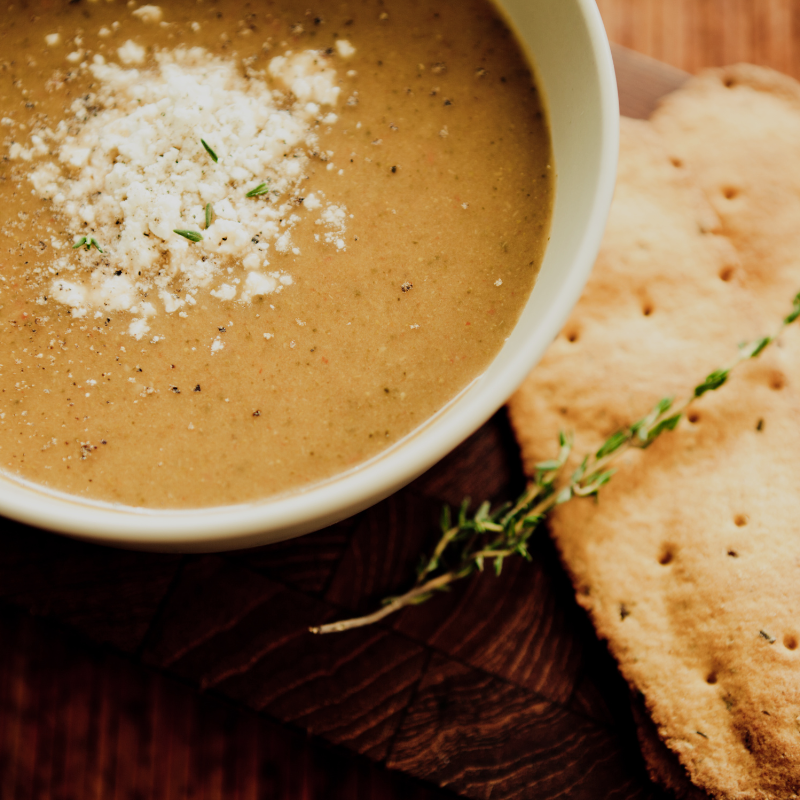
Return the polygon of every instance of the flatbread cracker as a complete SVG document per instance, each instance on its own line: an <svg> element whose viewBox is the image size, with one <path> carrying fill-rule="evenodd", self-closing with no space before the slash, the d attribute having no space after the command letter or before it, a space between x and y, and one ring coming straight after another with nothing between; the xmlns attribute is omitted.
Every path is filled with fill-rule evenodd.
<svg viewBox="0 0 800 800"><path fill-rule="evenodd" d="M777 316L786 306L787 298L800 289L800 107L800 84L790 77L760 66L742 64L706 71L663 100L652 120L673 157L690 168L722 221L722 230L736 247L754 293L754 301L765 311Z"/></svg>
<svg viewBox="0 0 800 800"><path fill-rule="evenodd" d="M709 800L709 795L691 783L686 772L674 754L661 740L657 728L648 715L641 699L633 699L632 704L633 717L636 725L640 748L645 759L650 776L654 781L670 791L679 800Z"/></svg>
<svg viewBox="0 0 800 800"><path fill-rule="evenodd" d="M527 473L532 473L535 463L553 455L557 431L564 426L575 432L577 452L597 447L606 437L644 413L660 398L686 390L690 382L731 358L731 345L762 330L750 309L737 252L725 237L716 235L721 223L685 169L674 165L650 123L623 118L617 188L601 251L585 291L564 328L530 378L509 404L512 421L521 421L516 430Z"/></svg>
<svg viewBox="0 0 800 800"><path fill-rule="evenodd" d="M738 371L722 391L705 396L690 419L648 449L626 455L614 480L602 490L599 502L574 501L560 507L551 519L551 530L576 588L578 600L590 613L599 635L607 640L624 676L641 695L663 741L678 757L694 784L718 798L788 798L800 793L800 498L800 400L792 378L797 372L800 337L794 328L785 335L785 344ZM552 456L554 436L559 428L575 429L579 454L599 445L613 431L639 417L663 394L687 394L709 371L730 361L737 342L773 328L776 322L750 310L746 289L757 277L740 266L728 241L709 232L715 227L680 158L669 157L649 124L624 121L618 186L607 234L591 281L565 330L510 404L510 414L529 472L537 461ZM788 311L794 291L783 297L780 313ZM652 313L644 317L642 300L652 303Z"/></svg>

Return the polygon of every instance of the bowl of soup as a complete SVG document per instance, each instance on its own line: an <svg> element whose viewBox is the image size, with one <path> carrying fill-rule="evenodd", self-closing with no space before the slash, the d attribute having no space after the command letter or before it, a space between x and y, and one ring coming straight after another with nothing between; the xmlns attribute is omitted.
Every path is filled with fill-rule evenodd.
<svg viewBox="0 0 800 800"><path fill-rule="evenodd" d="M174 2L157 5L83 0L54 7L40 0L12 9L0 23L4 60L0 96L0 265L0 514L38 526L114 546L170 551L210 551L258 545L319 529L377 502L422 473L479 427L504 403L554 339L581 291L598 250L613 190L618 142L618 106L612 62L599 14L591 0L463 0L331 3Z"/></svg>

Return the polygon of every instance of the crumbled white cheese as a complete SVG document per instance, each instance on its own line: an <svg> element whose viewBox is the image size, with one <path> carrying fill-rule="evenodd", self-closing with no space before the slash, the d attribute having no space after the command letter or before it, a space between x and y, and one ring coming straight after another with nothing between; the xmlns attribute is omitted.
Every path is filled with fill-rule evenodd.
<svg viewBox="0 0 800 800"><path fill-rule="evenodd" d="M312 102L322 105L335 105L341 89L336 85L336 71L327 65L323 54L317 51L307 51L296 53L289 52L284 56L277 56L271 60L268 69L269 74L280 81L295 97L298 101L304 104Z"/></svg>
<svg viewBox="0 0 800 800"><path fill-rule="evenodd" d="M53 47L59 44L61 39L60 35L57 31L56 33L49 34L44 37L46 43L49 47Z"/></svg>
<svg viewBox="0 0 800 800"><path fill-rule="evenodd" d="M326 243L333 244L340 250L344 250L346 246L342 236L346 229L346 206L334 204L330 203L324 210L315 224L323 225L329 229L323 235L323 239Z"/></svg>
<svg viewBox="0 0 800 800"><path fill-rule="evenodd" d="M220 336L218 335L213 341L211 345L211 351L212 355L215 354L224 348L225 344L222 341Z"/></svg>
<svg viewBox="0 0 800 800"><path fill-rule="evenodd" d="M263 296L274 293L280 290L284 284L282 278L291 276L284 276L276 272L266 275L254 271L248 273L241 299L246 302L257 296Z"/></svg>
<svg viewBox="0 0 800 800"><path fill-rule="evenodd" d="M348 40L340 39L335 42L335 44L338 55L344 58L349 58L357 51Z"/></svg>
<svg viewBox="0 0 800 800"><path fill-rule="evenodd" d="M140 64L144 63L146 53L145 48L137 44L131 40L127 40L124 44L117 49L117 53L120 60L123 64Z"/></svg>
<svg viewBox="0 0 800 800"><path fill-rule="evenodd" d="M129 324L128 333L136 339L140 339L149 331L149 327L145 319L135 319Z"/></svg>
<svg viewBox="0 0 800 800"><path fill-rule="evenodd" d="M213 290L209 293L221 300L231 300L235 298L236 294L236 288L229 284L223 283L218 290Z"/></svg>
<svg viewBox="0 0 800 800"><path fill-rule="evenodd" d="M163 12L160 6L152 5L144 5L132 11L132 15L145 23L158 23L162 21L163 17Z"/></svg>
<svg viewBox="0 0 800 800"><path fill-rule="evenodd" d="M201 48L156 52L153 69L124 68L100 59L83 66L95 80L96 91L72 102L72 117L52 128L36 127L26 145L15 141L9 148L10 158L37 162L27 172L34 191L67 219L74 238L91 235L101 249L68 249L55 265L60 275L72 272L69 280L55 279L45 296L70 308L73 316L126 310L135 315L127 331L138 340L148 332L158 312L186 314L201 289L225 302L276 293L293 284L292 276L270 265L267 255L271 247L279 254L300 253L292 242L292 230L313 214L326 229L323 241L343 249L346 207L328 201L320 190L308 193L299 207L296 200L317 150L316 124L332 121L329 108L337 102L339 90L331 60L314 50L273 57L268 69L272 84L256 77L244 77L235 63L214 57ZM146 56L144 49L129 39L116 53L124 64L141 64ZM173 232L177 229L190 231L202 237L197 243ZM247 198L247 192L265 182L268 193ZM219 157L216 164L200 143L202 137ZM213 222L205 228L205 207L213 205ZM217 280L224 271L232 276L220 285Z"/></svg>
<svg viewBox="0 0 800 800"><path fill-rule="evenodd" d="M309 195L304 198L304 206L307 210L312 211L322 206L321 202L318 198L314 193L310 193Z"/></svg>

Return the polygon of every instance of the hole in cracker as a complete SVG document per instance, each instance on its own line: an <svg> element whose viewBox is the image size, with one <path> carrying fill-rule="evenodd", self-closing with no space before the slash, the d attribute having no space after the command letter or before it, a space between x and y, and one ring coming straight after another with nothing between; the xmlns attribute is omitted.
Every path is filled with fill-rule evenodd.
<svg viewBox="0 0 800 800"><path fill-rule="evenodd" d="M620 606L620 620L623 620L630 615L630 611L623 602Z"/></svg>
<svg viewBox="0 0 800 800"><path fill-rule="evenodd" d="M786 634L783 639L783 643L785 648L789 650L796 650L799 644L797 636L793 634Z"/></svg>
<svg viewBox="0 0 800 800"><path fill-rule="evenodd" d="M643 306L642 311L643 315L645 316L649 316L653 313L654 309L652 304L648 303Z"/></svg>
<svg viewBox="0 0 800 800"><path fill-rule="evenodd" d="M737 514L734 518L734 522L737 527L741 527L746 526L749 520L747 516L742 514Z"/></svg>
<svg viewBox="0 0 800 800"><path fill-rule="evenodd" d="M761 418L757 421L755 428L757 432L759 432L763 431L764 427L764 420L765 419Z"/></svg>
<svg viewBox="0 0 800 800"><path fill-rule="evenodd" d="M738 552L732 549L727 550L727 555L734 558L738 557Z"/></svg>
<svg viewBox="0 0 800 800"><path fill-rule="evenodd" d="M723 83L726 88L732 88L736 85L736 81L733 77L729 77L725 79Z"/></svg>
<svg viewBox="0 0 800 800"><path fill-rule="evenodd" d="M700 415L697 411L692 411L687 414L687 419L690 423L695 424L700 421Z"/></svg>
<svg viewBox="0 0 800 800"><path fill-rule="evenodd" d="M731 200L737 197L739 193L738 189L734 187L729 186L723 188L723 195L726 199Z"/></svg>
<svg viewBox="0 0 800 800"><path fill-rule="evenodd" d="M775 370L770 374L769 386L774 390L780 390L784 387L786 383L786 379L784 374L779 371Z"/></svg>
<svg viewBox="0 0 800 800"><path fill-rule="evenodd" d="M579 333L577 329L572 329L566 333L566 337L568 342L573 343L577 342L579 339Z"/></svg>
<svg viewBox="0 0 800 800"><path fill-rule="evenodd" d="M719 275L720 279L726 282L730 281L733 277L735 272L734 267L730 266L726 266L720 271Z"/></svg>
<svg viewBox="0 0 800 800"><path fill-rule="evenodd" d="M658 559L659 564L664 565L668 565L673 561L674 557L674 553L671 547L667 546L663 550L661 554Z"/></svg>
<svg viewBox="0 0 800 800"><path fill-rule="evenodd" d="M675 168L679 168L679 169L683 167L683 161L680 159L676 157L671 157L670 160L672 164Z"/></svg>
<svg viewBox="0 0 800 800"><path fill-rule="evenodd" d="M716 684L718 679L717 674L713 672L712 672L708 674L706 678L706 682L711 685Z"/></svg>

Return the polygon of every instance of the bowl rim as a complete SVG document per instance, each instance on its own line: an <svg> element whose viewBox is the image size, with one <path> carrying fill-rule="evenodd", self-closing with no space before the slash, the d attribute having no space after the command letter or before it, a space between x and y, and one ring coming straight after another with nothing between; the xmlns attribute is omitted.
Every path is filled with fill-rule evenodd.
<svg viewBox="0 0 800 800"><path fill-rule="evenodd" d="M0 473L0 512L18 521L101 544L126 548L180 552L229 550L269 543L319 529L378 502L418 476L461 443L502 406L543 354L543 348L517 348L504 367L500 381L481 383L481 402L463 413L449 415L448 410L472 387L481 382L481 375L431 418L394 445L350 471L286 495L243 504L187 509L146 509L101 502L47 489L27 480ZM599 167L588 220L572 264L568 266L569 280L563 280L539 324L539 329L550 334L548 342L558 333L578 299L591 270L602 239L615 184L619 141L619 111L617 87L610 47L599 11L593 0L574 0L585 24L598 79L601 118Z"/></svg>

